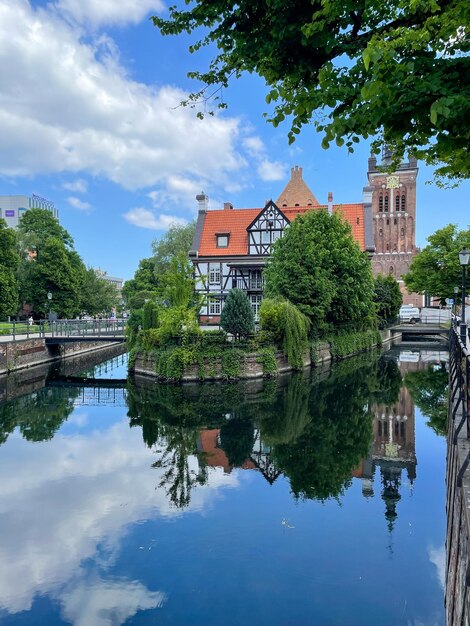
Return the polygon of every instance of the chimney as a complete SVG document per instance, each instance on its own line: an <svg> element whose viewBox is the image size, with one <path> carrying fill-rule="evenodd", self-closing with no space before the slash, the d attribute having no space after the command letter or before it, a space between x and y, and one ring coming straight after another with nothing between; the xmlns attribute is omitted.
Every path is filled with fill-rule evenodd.
<svg viewBox="0 0 470 626"><path fill-rule="evenodd" d="M208 197L203 191L195 197L197 201L199 206L198 207L199 213L206 213L208 209Z"/></svg>
<svg viewBox="0 0 470 626"><path fill-rule="evenodd" d="M229 202L224 202L224 210L233 210L233 204Z"/></svg>
<svg viewBox="0 0 470 626"><path fill-rule="evenodd" d="M328 192L328 213L331 215L333 212L333 194L330 190L330 192Z"/></svg>

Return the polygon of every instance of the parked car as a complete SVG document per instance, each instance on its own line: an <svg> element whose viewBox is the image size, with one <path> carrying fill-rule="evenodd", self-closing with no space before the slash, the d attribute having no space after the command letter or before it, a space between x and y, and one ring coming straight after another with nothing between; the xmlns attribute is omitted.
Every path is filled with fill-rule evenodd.
<svg viewBox="0 0 470 626"><path fill-rule="evenodd" d="M419 322L421 318L420 311L418 308L412 305L402 305L399 312L399 318L400 322L405 322L414 323Z"/></svg>

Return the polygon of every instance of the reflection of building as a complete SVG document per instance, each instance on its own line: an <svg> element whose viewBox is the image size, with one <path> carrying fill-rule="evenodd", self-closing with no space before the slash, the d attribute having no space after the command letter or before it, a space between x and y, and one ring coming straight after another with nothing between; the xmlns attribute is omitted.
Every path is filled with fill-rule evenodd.
<svg viewBox="0 0 470 626"><path fill-rule="evenodd" d="M20 195L0 195L0 217L6 221L8 227L13 228L17 227L22 216L26 213L28 209L35 208L39 208L50 211L55 218L58 219L59 214L53 202L50 201L33 194L32 196Z"/></svg>
<svg viewBox="0 0 470 626"><path fill-rule="evenodd" d="M207 429L200 431L198 441L198 452L204 454L204 464L211 467L222 467L225 473L230 473L234 466L229 463L226 453L220 446L220 429ZM271 457L271 448L262 442L259 429L255 429L255 439L252 450L249 457L238 467L241 469L259 470L271 485L281 473L274 464Z"/></svg>
<svg viewBox="0 0 470 626"><path fill-rule="evenodd" d="M400 493L403 469L411 486L416 478L416 468L417 462L415 450L415 417L414 404L407 388L401 387L399 396L399 400L394 405L372 404L371 409L373 417L373 431L374 437L370 457L364 460L352 475L362 479L363 487L363 495L367 497L373 496L373 480L376 468L380 468L382 491L381 495L386 507L385 515L391 531L397 514L396 507L401 498Z"/></svg>

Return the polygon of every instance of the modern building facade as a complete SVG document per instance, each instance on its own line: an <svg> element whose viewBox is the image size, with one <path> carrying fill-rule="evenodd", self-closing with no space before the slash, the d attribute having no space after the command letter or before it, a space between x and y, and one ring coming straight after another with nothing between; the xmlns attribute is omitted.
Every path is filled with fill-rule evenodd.
<svg viewBox="0 0 470 626"><path fill-rule="evenodd" d="M12 228L16 228L25 212L32 208L39 208L50 211L56 219L59 219L59 212L53 202L34 194L30 196L22 195L0 195L0 217L6 221L8 227Z"/></svg>

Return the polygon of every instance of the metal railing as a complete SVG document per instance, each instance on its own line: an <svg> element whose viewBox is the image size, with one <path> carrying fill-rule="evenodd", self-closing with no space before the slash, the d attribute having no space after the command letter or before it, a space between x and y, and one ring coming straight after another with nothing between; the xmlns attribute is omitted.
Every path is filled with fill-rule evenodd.
<svg viewBox="0 0 470 626"><path fill-rule="evenodd" d="M94 319L90 320L78 319L63 319L54 321L40 320L39 323L12 322L11 335L14 340L21 338L48 337L59 337L76 338L93 336L102 337L124 337L125 333L126 319Z"/></svg>
<svg viewBox="0 0 470 626"><path fill-rule="evenodd" d="M457 324L453 323L449 337L449 405L450 409L449 420L454 421L458 412L460 416L460 420L454 431L454 443L456 443L458 436L465 424L467 430L466 435L470 440L470 354L468 348L468 337L465 331L465 342L462 341L463 337ZM470 457L468 458L465 468L467 467Z"/></svg>

